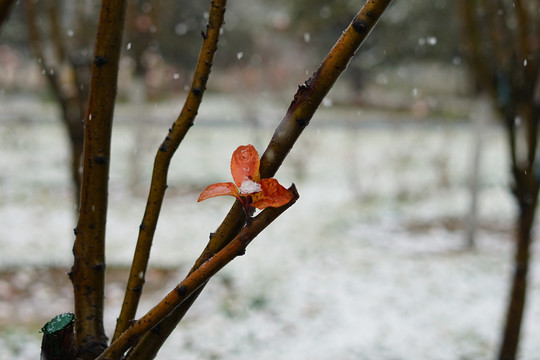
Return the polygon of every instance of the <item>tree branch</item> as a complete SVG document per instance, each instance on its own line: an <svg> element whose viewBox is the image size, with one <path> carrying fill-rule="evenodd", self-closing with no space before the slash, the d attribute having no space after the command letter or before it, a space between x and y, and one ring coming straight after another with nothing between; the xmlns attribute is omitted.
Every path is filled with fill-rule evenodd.
<svg viewBox="0 0 540 360"><path fill-rule="evenodd" d="M73 250L75 259L70 276L74 289L75 311L76 319L75 328L80 357L84 359L92 359L103 351L106 346L107 340L103 327L104 278L105 270L105 231L107 208L111 133L117 86L117 79L126 1L104 0L102 1L94 51L94 61L92 67L92 76L88 109L85 120L84 151L81 198L78 222L75 230L76 236Z"/></svg>
<svg viewBox="0 0 540 360"><path fill-rule="evenodd" d="M50 5L48 11L51 30L51 36L53 44L56 50L56 59L52 60L45 56L44 43L42 37L42 32L37 25L36 4L30 0L24 0L24 6L26 14L26 22L29 38L30 47L45 77L54 97L59 105L62 113L61 119L68 133L71 147L72 158L71 173L74 186L74 198L77 205L80 197L80 172L83 138L83 129L81 123L84 112L86 108L86 98L84 102L84 109L82 109L80 96L78 98L81 83L76 80L73 87L77 90L77 94L65 90L61 83L59 77L61 66L65 53L63 40L58 22L58 17L54 4Z"/></svg>
<svg viewBox="0 0 540 360"><path fill-rule="evenodd" d="M53 3L48 4L48 12L50 31L50 35L55 52L57 57L60 62L64 61L66 57L66 51L64 45L65 41L63 39L62 31L60 25L60 20L61 16L59 16L56 2L51 2Z"/></svg>
<svg viewBox="0 0 540 360"><path fill-rule="evenodd" d="M242 231L225 247L209 259L200 267L189 275L179 284L154 307L138 320L134 321L132 325L113 342L109 347L97 360L113 360L117 359L137 341L137 339L150 330L199 288L208 282L210 278L236 257L244 254L247 247L252 240L279 216L291 206L295 203L299 196L294 185L288 189L295 195L290 202L279 208L267 208L254 218L250 224L242 229Z"/></svg>
<svg viewBox="0 0 540 360"><path fill-rule="evenodd" d="M26 22L29 38L30 47L41 68L43 74L45 75L54 95L64 109L66 106L66 97L61 88L57 75L59 73L58 69L54 67L45 56L45 52L43 48L43 42L41 36L41 31L37 25L36 4L31 0L24 0L24 5L26 18Z"/></svg>
<svg viewBox="0 0 540 360"><path fill-rule="evenodd" d="M226 0L215 0L211 2L207 31L203 35L204 40L202 45L192 84L183 108L156 154L149 195L144 216L141 225L121 313L118 319L113 341L130 326L130 322L135 316L145 279L144 279L150 255L150 251L159 215L167 186L167 177L170 161L194 121L204 93L211 69L214 55L217 49L217 45L225 11Z"/></svg>
<svg viewBox="0 0 540 360"><path fill-rule="evenodd" d="M300 86L284 118L275 131L270 143L261 158L260 165L261 178L273 177L298 138L307 125L325 96L351 60L353 56L375 25L386 8L392 0L381 0L379 1L368 1L341 36L312 77ZM241 207L235 204L220 227L212 237L202 256L197 262L199 264L214 253L218 251L230 241L230 235L237 227L238 219L245 219Z"/></svg>
<svg viewBox="0 0 540 360"><path fill-rule="evenodd" d="M261 178L273 177L298 138L307 125L325 96L351 60L353 56L375 25L386 8L392 0L380 0L378 1L368 1L344 32L324 60L317 71L304 84L300 86L284 118L275 131L270 143L261 158L260 165L260 172ZM200 264L222 248L232 238L230 233L235 233L245 218L240 204L235 203L222 224L211 238L209 244L195 265Z"/></svg>
<svg viewBox="0 0 540 360"><path fill-rule="evenodd" d="M313 76L300 86L283 120L276 130L271 141L261 159L260 168L261 178L272 177L276 172L300 135L307 125L323 99L339 76L345 69L357 50L374 27L392 0L375 0L366 2L364 6L343 33ZM207 260L229 243L238 233L245 223L245 215L241 205L237 200L217 230L212 234L209 242L204 250L191 269L190 273L196 270ZM178 307L151 332L147 334L140 341L136 348L150 348L157 343L162 343L169 335L183 317L202 290L203 285Z"/></svg>

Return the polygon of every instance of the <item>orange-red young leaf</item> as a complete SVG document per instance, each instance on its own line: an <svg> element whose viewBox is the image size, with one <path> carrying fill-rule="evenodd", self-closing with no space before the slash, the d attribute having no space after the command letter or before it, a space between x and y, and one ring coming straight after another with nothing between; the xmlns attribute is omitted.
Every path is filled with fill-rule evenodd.
<svg viewBox="0 0 540 360"><path fill-rule="evenodd" d="M261 188L261 192L253 195L253 201L251 205L261 210L268 207L279 207L284 205L288 203L294 197L292 193L281 185L279 183L276 179L270 178L266 179L260 179Z"/></svg>
<svg viewBox="0 0 540 360"><path fill-rule="evenodd" d="M260 179L259 170L259 166L260 160L257 152L253 145L249 144L244 146L239 146L233 153L231 161L231 172L235 183L237 187L241 187L242 182L248 179L258 183Z"/></svg>
<svg viewBox="0 0 540 360"><path fill-rule="evenodd" d="M231 195L236 197L240 199L238 189L234 183L229 182L227 183L218 183L210 185L201 193L198 199L198 202L205 200L209 198L218 196Z"/></svg>

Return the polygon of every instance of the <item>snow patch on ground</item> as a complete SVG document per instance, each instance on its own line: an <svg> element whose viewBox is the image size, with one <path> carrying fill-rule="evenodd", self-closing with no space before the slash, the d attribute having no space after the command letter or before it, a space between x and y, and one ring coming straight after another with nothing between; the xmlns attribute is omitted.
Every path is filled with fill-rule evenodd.
<svg viewBox="0 0 540 360"><path fill-rule="evenodd" d="M514 213L512 198L508 195L504 140L499 128L487 129L481 173L482 190L479 214L481 226L475 251L465 251L463 220L467 217L468 199L467 186L472 138L469 126L416 128L360 128L318 127L307 129L276 176L285 187L294 181L300 194L300 200L251 244L245 256L234 261L213 279L184 321L159 354L158 359L225 359L369 359L406 360L415 359L447 360L492 358L495 354L504 310L512 257L511 226ZM0 266L5 269L32 266L63 266L68 270L71 264L74 220L67 173L68 155L58 144L63 134L55 122L0 127L0 200L0 242ZM239 144L254 142L260 153L272 133L260 128L253 142L254 129L242 127L193 127L171 165L167 194L152 249L151 266L176 268L180 279L206 244L209 233L217 227L234 200L228 197L216 198L212 202L196 203L199 192L206 186L229 177L230 155ZM115 124L111 165L110 204L107 234L107 260L110 266L126 266L131 260L144 207L153 158L165 130L160 126L146 125L142 139L129 124ZM540 344L534 335L540 333L540 266L535 245L520 360L539 360ZM36 359L39 355L39 324L32 328L15 324L0 327L0 359ZM107 286L106 328L111 332L122 300L123 282L114 282ZM30 301L28 305L48 320L60 310L42 301ZM172 281L162 290L142 298L140 313L146 311L177 282ZM12 308L8 298L0 298L0 318ZM446 220L458 224L453 229L443 226Z"/></svg>

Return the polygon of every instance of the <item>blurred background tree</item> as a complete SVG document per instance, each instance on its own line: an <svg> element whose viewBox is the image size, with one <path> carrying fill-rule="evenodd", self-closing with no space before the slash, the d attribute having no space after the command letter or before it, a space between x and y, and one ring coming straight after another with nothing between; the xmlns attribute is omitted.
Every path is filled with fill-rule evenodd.
<svg viewBox="0 0 540 360"><path fill-rule="evenodd" d="M540 19L538 15L538 3L526 1L477 1L463 0L459 2L464 31L464 49L470 69L481 90L488 94L492 103L503 123L506 131L512 178L511 188L518 210L515 227L516 250L508 305L499 356L501 360L516 359L523 315L526 301L529 263L540 183L537 154L540 113L540 100L538 93L540 58Z"/></svg>
<svg viewBox="0 0 540 360"><path fill-rule="evenodd" d="M47 1L35 2L31 0L24 0L25 20L30 47L34 57L47 81L51 93L60 108L62 122L67 133L71 152L71 175L74 192L74 201L78 204L81 184L80 170L83 147L83 116L86 111L90 81L91 43L92 35L95 30L95 10L89 1L81 6L76 6L72 3L59 1Z"/></svg>
<svg viewBox="0 0 540 360"><path fill-rule="evenodd" d="M256 69L272 67L276 72L283 71L278 64L287 63L288 74L283 74L280 79L292 79L279 87L284 88L292 83L304 81L298 75L289 77L299 69L312 71L319 65L318 61L349 21L357 3L347 0L329 2L320 0L312 1L305 0L292 2L281 0L275 2L242 0L229 4L229 15L220 44L220 57L216 60L221 72L227 72L235 68L244 73L251 73ZM349 65L355 74L346 80L359 90L368 75L361 70L376 66L421 61L439 61L450 63L459 57L459 28L455 26L441 26L455 10L449 0L403 0L393 5L381 21L380 31L366 42L366 53ZM189 70L195 62L199 38L192 34L199 34L205 23L207 13L200 2L161 0L157 1L131 0L128 4L129 25L126 29L124 56L132 60L135 72L142 73L164 64L182 77L181 85L163 84L164 90L181 89L189 82ZM92 30L91 18L95 19L97 1L86 1L83 9L90 18L82 22L76 20L74 10L60 1L50 1L59 9L64 8L61 21L72 30L66 37L71 47L87 31ZM21 6L15 6L11 19L2 30L3 43L26 57L28 53L27 38ZM48 1L42 0L37 2L41 7ZM45 24L48 20L44 18L38 21ZM178 44L182 44L182 50L178 51Z"/></svg>
<svg viewBox="0 0 540 360"><path fill-rule="evenodd" d="M368 40L366 44L366 52L356 61L350 65L354 74L347 81L352 82L358 90L364 81L363 76L367 76L367 70L377 65L393 65L411 62L434 61L451 63L458 54L459 36L459 27L454 27L441 26L453 12L452 1L444 0L429 1L421 0L405 0L394 3L380 23L380 31ZM322 0L311 1L305 0L291 2L284 0L278 1L283 7L283 23L287 24L288 30L294 34L297 42L310 41L308 48L318 54L331 45L332 39L349 20L351 10L355 5L355 1L347 0L341 0L330 2ZM318 18L322 21L312 21Z"/></svg>
<svg viewBox="0 0 540 360"><path fill-rule="evenodd" d="M244 93L245 119L254 126L258 126L256 91L270 92L279 97L281 92L303 82L305 76L316 69L319 61L349 21L357 3L347 0L332 2L303 0L294 2L280 0L276 2L240 0L230 4L228 16L219 45L220 55L216 60L215 80L209 85L211 90ZM0 49L4 59L16 59L12 65L5 66L4 91L29 90L35 94L40 82L39 78L27 79L34 72L30 70L25 77L13 75L22 68L29 68L29 50L33 52L36 62L48 83L49 92L41 91L42 96L52 95L60 108L71 146L73 162L71 173L74 186L74 193L78 195L80 149L82 145L82 129L80 125L87 95L89 76L90 32L94 29L99 1L86 0L81 7L62 0L28 1L25 7L15 6L11 15L12 21L7 22L2 30L3 45ZM171 93L183 91L190 81L202 30L208 15L203 2L163 0L155 1L129 0L121 69L121 78L119 99L134 102L171 97ZM339 84L353 90L340 97L339 102L346 103L360 101L367 105L388 106L377 97L360 92L367 83L384 83L388 80L385 72L396 73L401 80L411 80L414 76L396 65L424 62L460 65L458 27L440 27L453 9L448 0L404 0L392 5L379 25L380 30L367 40L364 53L349 65L348 76ZM398 107L411 107L407 98ZM135 166L133 173L137 176L138 171Z"/></svg>

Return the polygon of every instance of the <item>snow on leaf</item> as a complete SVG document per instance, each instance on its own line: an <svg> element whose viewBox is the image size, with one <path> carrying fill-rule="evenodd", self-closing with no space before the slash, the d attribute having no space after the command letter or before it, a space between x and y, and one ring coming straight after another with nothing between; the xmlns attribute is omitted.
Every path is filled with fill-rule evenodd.
<svg viewBox="0 0 540 360"><path fill-rule="evenodd" d="M292 193L279 184L277 180L272 178L264 179L260 179L259 167L260 163L260 158L255 148L251 144L243 146L239 146L233 153L231 161L231 172L235 183L218 183L208 186L200 195L198 201L202 201L211 197L229 195L236 197L244 206L246 210L252 206L261 210L268 207L279 207L285 205L294 197Z"/></svg>
<svg viewBox="0 0 540 360"><path fill-rule="evenodd" d="M260 184L248 179L248 180L243 181L241 185L238 189L241 195L252 194L261 191L261 186Z"/></svg>

